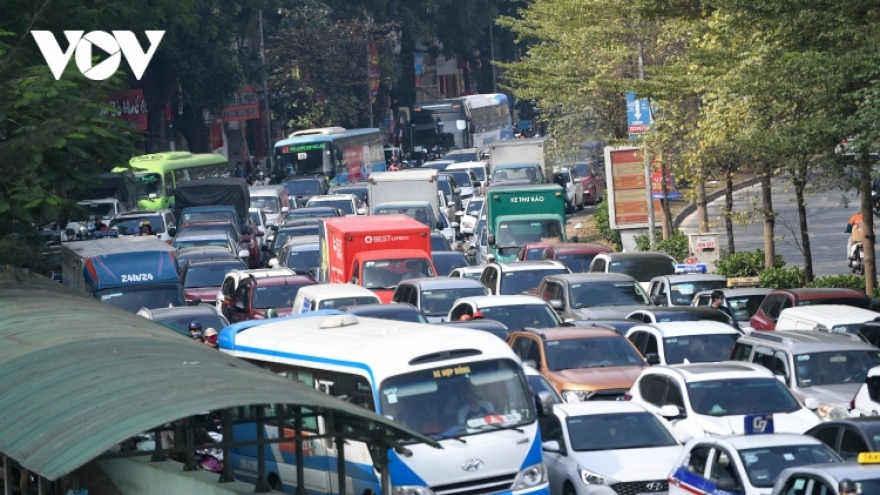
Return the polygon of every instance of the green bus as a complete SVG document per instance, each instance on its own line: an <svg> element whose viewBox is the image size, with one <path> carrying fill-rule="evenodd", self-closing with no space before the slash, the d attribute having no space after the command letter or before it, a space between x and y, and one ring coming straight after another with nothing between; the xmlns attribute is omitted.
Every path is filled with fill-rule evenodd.
<svg viewBox="0 0 880 495"><path fill-rule="evenodd" d="M173 208L174 200L174 190L179 182L190 180L211 178L230 177L231 171L228 161L223 155L210 153L200 154L195 154L188 152L166 152L162 153L137 156L130 160L131 172L135 175L138 195L138 209L154 211ZM125 167L120 167L112 170L116 172L126 171Z"/></svg>

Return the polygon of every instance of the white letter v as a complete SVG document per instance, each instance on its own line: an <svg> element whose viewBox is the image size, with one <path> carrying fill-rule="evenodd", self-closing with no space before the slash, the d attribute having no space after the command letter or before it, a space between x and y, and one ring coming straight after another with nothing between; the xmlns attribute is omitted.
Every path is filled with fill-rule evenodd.
<svg viewBox="0 0 880 495"><path fill-rule="evenodd" d="M41 52L56 80L59 80L85 31L63 31L69 43L68 48L66 52L62 52L58 43L51 31L39 31L35 30L31 32Z"/></svg>

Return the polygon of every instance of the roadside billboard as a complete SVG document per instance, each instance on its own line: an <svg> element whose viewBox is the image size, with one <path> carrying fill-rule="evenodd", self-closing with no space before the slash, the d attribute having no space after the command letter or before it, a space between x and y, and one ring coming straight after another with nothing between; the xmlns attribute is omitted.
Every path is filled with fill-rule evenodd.
<svg viewBox="0 0 880 495"><path fill-rule="evenodd" d="M609 147L604 148L609 208L610 225L612 229L647 229L649 225L648 220L648 191L646 182L644 158L641 148L631 147ZM655 211L660 211L660 200L654 199L654 205Z"/></svg>

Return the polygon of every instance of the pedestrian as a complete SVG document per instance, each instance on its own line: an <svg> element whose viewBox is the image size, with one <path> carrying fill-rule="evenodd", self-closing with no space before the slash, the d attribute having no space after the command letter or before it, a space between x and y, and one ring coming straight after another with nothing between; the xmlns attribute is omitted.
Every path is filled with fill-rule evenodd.
<svg viewBox="0 0 880 495"><path fill-rule="evenodd" d="M852 480L848 479L844 479L839 482L839 491L838 489L840 495L859 495L858 488Z"/></svg>
<svg viewBox="0 0 880 495"><path fill-rule="evenodd" d="M244 178L244 169L243 169L241 161L240 160L236 162L236 165L233 173L233 177Z"/></svg>
<svg viewBox="0 0 880 495"><path fill-rule="evenodd" d="M189 325L189 331L190 335L194 340L198 336L202 335L202 324L197 321L192 321Z"/></svg>
<svg viewBox="0 0 880 495"><path fill-rule="evenodd" d="M149 236L154 235L153 230L152 232L151 222L146 220L140 223L140 235L143 236Z"/></svg>
<svg viewBox="0 0 880 495"><path fill-rule="evenodd" d="M726 299L723 291L716 288L711 294L711 300L710 307L717 309L724 313L728 315L732 320L733 325L739 327L734 313L732 309L726 304Z"/></svg>
<svg viewBox="0 0 880 495"><path fill-rule="evenodd" d="M208 346L214 349L218 349L218 335L217 331L213 328L210 327L205 330L204 335L204 343Z"/></svg>

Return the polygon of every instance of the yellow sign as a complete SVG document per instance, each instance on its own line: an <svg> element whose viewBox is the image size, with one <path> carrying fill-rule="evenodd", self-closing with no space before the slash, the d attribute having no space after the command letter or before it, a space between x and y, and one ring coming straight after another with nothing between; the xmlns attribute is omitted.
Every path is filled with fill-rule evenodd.
<svg viewBox="0 0 880 495"><path fill-rule="evenodd" d="M864 452L859 454L858 459L857 458L859 464L880 464L880 452Z"/></svg>
<svg viewBox="0 0 880 495"><path fill-rule="evenodd" d="M760 277L734 277L728 279L728 287L732 288L743 287L758 287L760 284Z"/></svg>
<svg viewBox="0 0 880 495"><path fill-rule="evenodd" d="M453 376L463 375L471 373L469 366L458 366L454 368L447 368L433 371L433 377L436 379L445 378Z"/></svg>

